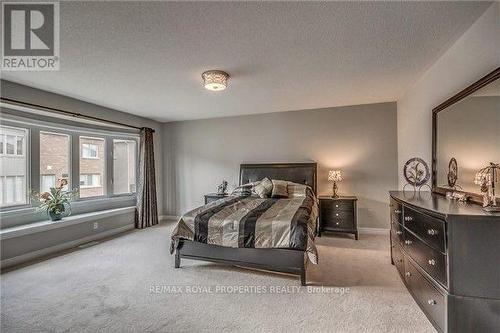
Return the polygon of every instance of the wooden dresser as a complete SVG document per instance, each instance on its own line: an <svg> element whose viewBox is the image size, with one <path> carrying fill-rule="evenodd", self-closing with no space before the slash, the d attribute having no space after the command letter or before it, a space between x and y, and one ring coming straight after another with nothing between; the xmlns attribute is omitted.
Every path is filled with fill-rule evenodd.
<svg viewBox="0 0 500 333"><path fill-rule="evenodd" d="M419 193L390 191L391 241L391 259L410 293L436 329L441 332L500 332L500 213L485 213L478 205L461 203L449 200L442 196L428 192Z"/></svg>

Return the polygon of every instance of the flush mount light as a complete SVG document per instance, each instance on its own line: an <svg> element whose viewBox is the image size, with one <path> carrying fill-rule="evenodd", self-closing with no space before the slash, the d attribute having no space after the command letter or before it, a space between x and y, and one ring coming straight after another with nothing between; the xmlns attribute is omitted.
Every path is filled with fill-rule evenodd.
<svg viewBox="0 0 500 333"><path fill-rule="evenodd" d="M202 77L204 81L204 87L208 90L214 91L218 91L225 90L227 87L227 81L229 78L229 74L223 71L217 70L210 70L203 73L202 72Z"/></svg>

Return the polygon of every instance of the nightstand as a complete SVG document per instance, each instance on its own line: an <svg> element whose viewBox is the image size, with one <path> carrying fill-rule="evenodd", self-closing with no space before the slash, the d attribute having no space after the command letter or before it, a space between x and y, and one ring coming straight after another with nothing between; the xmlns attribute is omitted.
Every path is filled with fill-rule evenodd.
<svg viewBox="0 0 500 333"><path fill-rule="evenodd" d="M318 235L320 238L322 231L329 231L341 233L347 233L354 234L356 240L358 240L357 219L357 197L353 196L342 196L335 198L324 196L319 196L319 214Z"/></svg>
<svg viewBox="0 0 500 333"><path fill-rule="evenodd" d="M207 204L213 201L214 201L227 197L227 194L223 195L222 195L215 193L212 193L204 195L205 204Z"/></svg>

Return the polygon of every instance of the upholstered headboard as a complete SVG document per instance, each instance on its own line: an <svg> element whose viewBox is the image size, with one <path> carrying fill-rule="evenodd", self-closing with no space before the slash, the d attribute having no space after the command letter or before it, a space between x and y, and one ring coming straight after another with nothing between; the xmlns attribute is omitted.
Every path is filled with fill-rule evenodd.
<svg viewBox="0 0 500 333"><path fill-rule="evenodd" d="M316 194L317 192L317 163L272 163L270 164L240 164L240 185L260 180L266 177L273 179L285 180L310 186Z"/></svg>

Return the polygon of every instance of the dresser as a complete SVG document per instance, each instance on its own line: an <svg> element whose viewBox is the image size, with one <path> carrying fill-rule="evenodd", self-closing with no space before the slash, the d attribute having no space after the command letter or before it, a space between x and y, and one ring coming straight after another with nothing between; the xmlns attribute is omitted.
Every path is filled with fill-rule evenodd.
<svg viewBox="0 0 500 333"><path fill-rule="evenodd" d="M324 196L319 196L319 221L317 233L320 238L322 232L328 231L353 234L358 241L357 218L357 197L353 196L343 196L335 198Z"/></svg>
<svg viewBox="0 0 500 333"><path fill-rule="evenodd" d="M488 213L483 211L480 206L450 200L443 196L428 192L417 193L393 191L390 195L390 209L391 229L390 233L391 259L407 289L438 332L500 332L500 213Z"/></svg>

